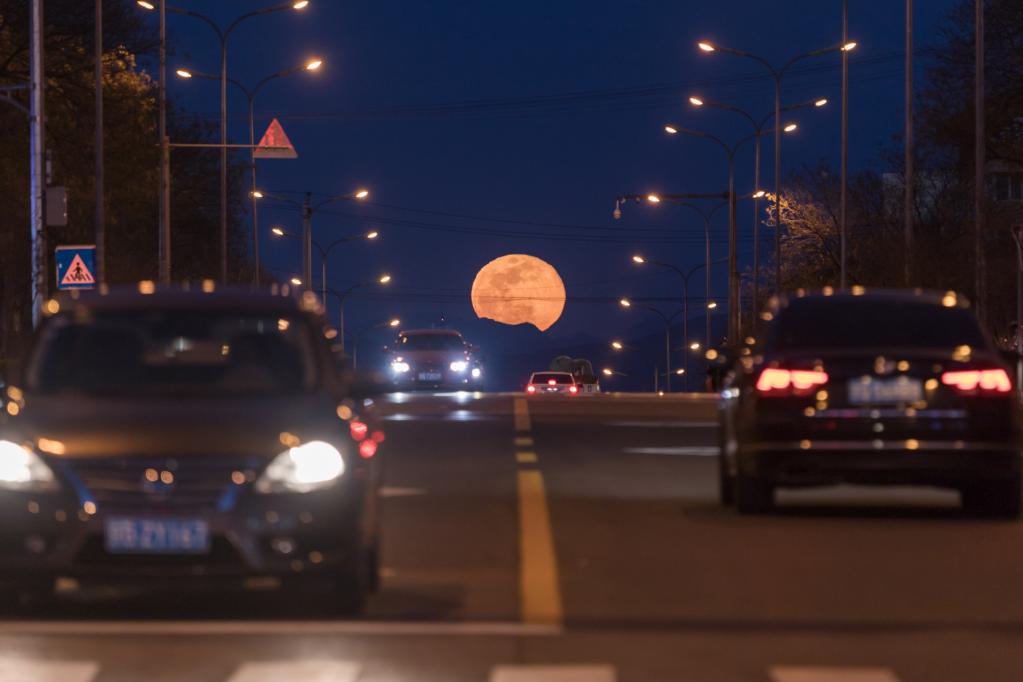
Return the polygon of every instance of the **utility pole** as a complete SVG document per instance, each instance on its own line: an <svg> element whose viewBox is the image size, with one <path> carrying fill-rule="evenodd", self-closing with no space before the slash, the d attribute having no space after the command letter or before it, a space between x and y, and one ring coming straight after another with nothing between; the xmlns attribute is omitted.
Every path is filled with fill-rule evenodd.
<svg viewBox="0 0 1023 682"><path fill-rule="evenodd" d="M44 28L43 0L32 0L30 26L30 204L31 230L31 302L33 328L39 325L41 314L41 304L46 288L44 261L45 249L43 225L44 221L44 134L44 80L43 51Z"/></svg>
<svg viewBox="0 0 1023 682"><path fill-rule="evenodd" d="M220 137L221 148L220 171L220 258L221 282L226 284L228 280L227 231L227 172L228 158L227 137L227 47L226 38L221 39L221 49L220 112L221 116Z"/></svg>
<svg viewBox="0 0 1023 682"><path fill-rule="evenodd" d="M159 119L158 124L160 143L160 169L159 192L160 213L159 228L159 278L162 285L169 285L171 280L171 237L170 214L170 191L169 142L166 125L166 0L160 0L159 17L159 60L160 64L159 87Z"/></svg>
<svg viewBox="0 0 1023 682"><path fill-rule="evenodd" d="M983 321L985 312L984 295L984 264L985 256L983 247L985 226L984 219L985 165L985 91L984 0L975 0L975 149L974 226L975 274L974 288L975 309L979 318Z"/></svg>
<svg viewBox="0 0 1023 682"><path fill-rule="evenodd" d="M303 234L303 242L302 246L303 254L303 283L306 288L312 289L312 221L311 192L306 192L302 206ZM343 333L342 335L342 346L343 344Z"/></svg>
<svg viewBox="0 0 1023 682"><path fill-rule="evenodd" d="M905 257L905 285L909 287L912 281L914 260L914 197L915 187L914 144L913 72L913 0L906 0L906 48L905 79L905 123L904 144L905 182L904 205Z"/></svg>
<svg viewBox="0 0 1023 682"><path fill-rule="evenodd" d="M848 272L847 259L848 255L847 196L848 150L848 67L849 55L847 50L842 50L841 55L842 87L841 104L841 133L840 152L841 156L840 219L840 288L845 289L848 285ZM848 44L848 0L843 0L842 13L842 45Z"/></svg>
<svg viewBox="0 0 1023 682"><path fill-rule="evenodd" d="M101 287L106 284L104 190L104 120L103 97L103 0L95 0L94 74L95 104L95 181L95 233L96 255L96 280Z"/></svg>

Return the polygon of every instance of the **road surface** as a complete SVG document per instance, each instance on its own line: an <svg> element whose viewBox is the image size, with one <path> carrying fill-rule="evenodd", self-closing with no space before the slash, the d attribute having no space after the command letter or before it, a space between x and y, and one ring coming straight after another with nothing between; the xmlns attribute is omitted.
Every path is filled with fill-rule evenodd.
<svg viewBox="0 0 1023 682"><path fill-rule="evenodd" d="M20 620L0 621L0 679L4 682L170 682L263 682L283 680L354 682L1016 682L1023 678L1023 523L976 520L960 513L955 494L924 490L839 490L783 492L777 515L743 518L717 504L715 406L708 397L613 395L551 398L467 393L438 395L395 394L380 401L387 423L382 588L360 621L335 621L319 599L270 591L174 596L74 592Z"/></svg>

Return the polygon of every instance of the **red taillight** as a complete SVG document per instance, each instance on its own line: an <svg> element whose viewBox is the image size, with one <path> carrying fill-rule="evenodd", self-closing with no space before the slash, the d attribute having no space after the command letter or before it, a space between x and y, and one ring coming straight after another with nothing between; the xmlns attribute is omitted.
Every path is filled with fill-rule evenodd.
<svg viewBox="0 0 1023 682"><path fill-rule="evenodd" d="M569 392L574 394L579 392L578 386L574 385L573 385L568 388Z"/></svg>
<svg viewBox="0 0 1023 682"><path fill-rule="evenodd" d="M528 385L525 390L529 393L535 393L537 389L535 385Z"/></svg>
<svg viewBox="0 0 1023 682"><path fill-rule="evenodd" d="M364 459L370 459L375 455L378 449L378 445L376 441L372 440L365 440L360 443L359 448L360 456Z"/></svg>
<svg viewBox="0 0 1023 682"><path fill-rule="evenodd" d="M826 385L829 379L827 372L817 370L793 370L778 368L765 368L757 379L756 388L758 392L776 395L810 391L819 386Z"/></svg>
<svg viewBox="0 0 1023 682"><path fill-rule="evenodd" d="M1009 393L1012 388L1011 381L1006 371L1000 369L982 369L964 370L944 372L941 377L942 384L953 387L962 392L973 392L979 390L983 392L1000 393Z"/></svg>
<svg viewBox="0 0 1023 682"><path fill-rule="evenodd" d="M547 383L551 386L555 386L557 385L557 381L554 379L549 379Z"/></svg>
<svg viewBox="0 0 1023 682"><path fill-rule="evenodd" d="M368 431L368 427L366 423L358 421L353 421L350 425L350 432L353 439L357 441L363 441L366 437Z"/></svg>

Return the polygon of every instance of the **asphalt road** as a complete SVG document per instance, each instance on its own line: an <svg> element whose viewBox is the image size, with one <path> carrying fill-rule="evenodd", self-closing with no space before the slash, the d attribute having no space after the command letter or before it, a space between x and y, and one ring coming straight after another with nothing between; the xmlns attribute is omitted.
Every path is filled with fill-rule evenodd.
<svg viewBox="0 0 1023 682"><path fill-rule="evenodd" d="M70 594L24 620L0 622L0 682L270 681L301 680L340 682L931 682L1017 682L1023 678L1023 523L977 520L960 513L955 494L910 489L783 492L778 514L756 518L741 517L717 504L714 403L706 397L612 395L551 398L479 394L397 395L382 400L387 426L382 588L362 621L335 621L322 606L322 597L263 592L222 595Z"/></svg>

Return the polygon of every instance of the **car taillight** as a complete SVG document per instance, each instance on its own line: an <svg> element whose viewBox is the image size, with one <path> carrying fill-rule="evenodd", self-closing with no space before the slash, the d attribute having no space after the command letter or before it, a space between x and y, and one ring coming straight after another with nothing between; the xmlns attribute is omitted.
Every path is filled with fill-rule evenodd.
<svg viewBox="0 0 1023 682"><path fill-rule="evenodd" d="M557 382L555 379L549 379L547 383L548 383L549 386L556 386Z"/></svg>
<svg viewBox="0 0 1023 682"><path fill-rule="evenodd" d="M1005 370L998 368L996 369L983 369L963 370L944 372L941 377L942 384L953 387L960 392L973 392L978 391L990 393L1009 393L1012 388L1011 380Z"/></svg>
<svg viewBox="0 0 1023 682"><path fill-rule="evenodd" d="M537 389L535 385L528 385L525 390L529 393L535 393Z"/></svg>
<svg viewBox="0 0 1023 682"><path fill-rule="evenodd" d="M796 393L803 393L811 391L817 387L827 384L829 378L826 372L819 370L793 370L778 368L766 368L761 372L756 384L757 391L764 394L775 395L790 395Z"/></svg>
<svg viewBox="0 0 1023 682"><path fill-rule="evenodd" d="M574 394L579 392L578 386L574 385L573 385L568 388L569 392Z"/></svg>

